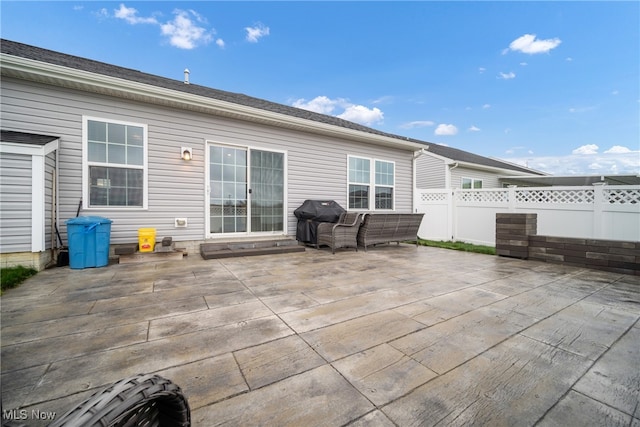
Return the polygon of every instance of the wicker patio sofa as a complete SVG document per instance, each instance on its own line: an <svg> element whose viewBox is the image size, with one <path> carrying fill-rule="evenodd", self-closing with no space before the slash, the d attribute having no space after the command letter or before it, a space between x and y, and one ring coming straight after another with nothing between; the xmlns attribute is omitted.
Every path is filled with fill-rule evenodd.
<svg viewBox="0 0 640 427"><path fill-rule="evenodd" d="M187 427L191 426L191 419L190 408L186 397L179 386L169 380L158 375L150 374L141 374L125 378L99 391L47 426L50 427L108 427L124 426ZM2 427L29 427L16 421L7 420L3 418Z"/></svg>
<svg viewBox="0 0 640 427"><path fill-rule="evenodd" d="M365 215L357 236L357 241L359 246L363 246L366 250L368 246L384 243L408 241L417 241L417 235L424 213L370 213Z"/></svg>
<svg viewBox="0 0 640 427"><path fill-rule="evenodd" d="M317 230L317 239L316 248L326 245L330 247L335 255L335 249L340 248L352 247L358 250L357 236L362 220L362 215L357 212L345 212L341 214L337 223L319 223Z"/></svg>

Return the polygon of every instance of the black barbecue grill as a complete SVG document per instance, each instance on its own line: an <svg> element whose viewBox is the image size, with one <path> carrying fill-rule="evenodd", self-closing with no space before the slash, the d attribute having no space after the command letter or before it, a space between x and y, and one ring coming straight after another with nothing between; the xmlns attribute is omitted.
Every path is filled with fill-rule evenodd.
<svg viewBox="0 0 640 427"><path fill-rule="evenodd" d="M306 244L317 244L317 228L319 223L325 222L334 223L338 222L340 215L346 210L333 200L305 200L302 205L295 210L294 215L298 218L296 236L297 240Z"/></svg>

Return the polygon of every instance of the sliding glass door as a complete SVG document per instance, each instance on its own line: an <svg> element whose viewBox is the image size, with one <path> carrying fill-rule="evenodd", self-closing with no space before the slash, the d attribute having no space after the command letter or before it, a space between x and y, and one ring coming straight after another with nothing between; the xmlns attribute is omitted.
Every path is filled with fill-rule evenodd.
<svg viewBox="0 0 640 427"><path fill-rule="evenodd" d="M282 153L248 148L217 145L209 145L209 216L210 233L216 235L246 233L269 233L274 234L284 232L284 219L285 155Z"/></svg>
<svg viewBox="0 0 640 427"><path fill-rule="evenodd" d="M251 150L250 161L251 232L282 232L284 225L284 153L255 150Z"/></svg>

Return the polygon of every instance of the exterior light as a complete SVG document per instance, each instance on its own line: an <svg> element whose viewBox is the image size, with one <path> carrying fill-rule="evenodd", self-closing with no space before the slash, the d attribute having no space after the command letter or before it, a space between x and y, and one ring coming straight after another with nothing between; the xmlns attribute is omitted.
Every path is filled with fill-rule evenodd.
<svg viewBox="0 0 640 427"><path fill-rule="evenodd" d="M182 147L181 150L181 158L186 161L190 161L192 158L192 148L190 147Z"/></svg>

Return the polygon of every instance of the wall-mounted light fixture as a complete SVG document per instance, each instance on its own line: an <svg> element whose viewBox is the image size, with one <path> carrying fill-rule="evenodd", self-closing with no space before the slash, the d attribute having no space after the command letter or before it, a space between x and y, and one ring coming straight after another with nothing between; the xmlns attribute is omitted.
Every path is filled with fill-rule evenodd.
<svg viewBox="0 0 640 427"><path fill-rule="evenodd" d="M190 147L181 147L181 158L186 161L190 161L192 158L192 148Z"/></svg>

